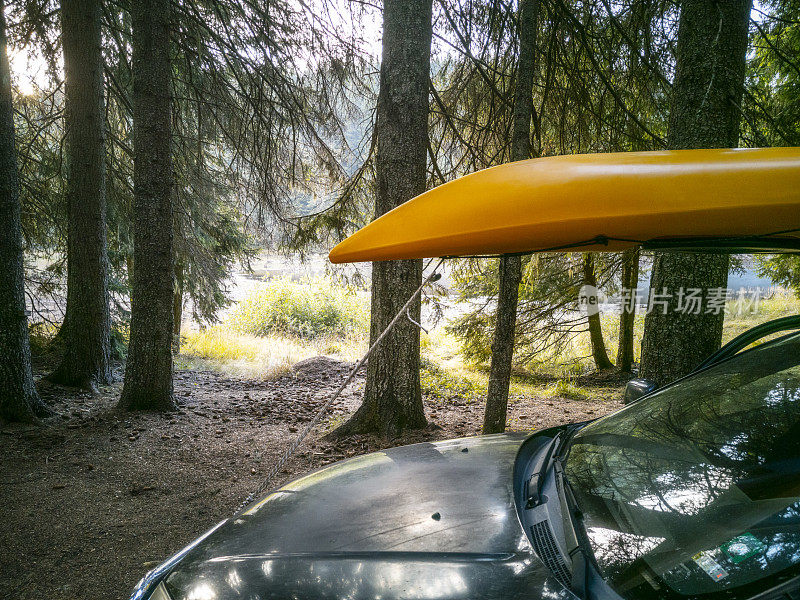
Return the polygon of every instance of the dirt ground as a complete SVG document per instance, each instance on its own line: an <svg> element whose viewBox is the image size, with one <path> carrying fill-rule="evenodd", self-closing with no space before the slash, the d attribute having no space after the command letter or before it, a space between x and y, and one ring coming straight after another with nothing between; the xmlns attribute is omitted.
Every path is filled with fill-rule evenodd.
<svg viewBox="0 0 800 600"><path fill-rule="evenodd" d="M31 599L126 599L140 576L220 520L230 515L244 498L259 485L274 460L345 377L351 365L322 357L299 363L291 373L272 381L232 379L209 371L179 371L174 384L180 410L170 414L122 413L115 409L121 385L108 386L97 396L40 383L42 397L60 414L43 427L10 425L0 427L0 598ZM391 441L361 435L333 444L320 439L327 427L340 422L358 406L363 379L356 379L331 409L325 425L320 425L283 471L277 484L331 462L388 446L474 435L480 430L483 407L480 402L425 399L430 426ZM602 398L592 401L516 398L510 408L509 428L532 429L596 417L618 408L619 389L604 384Z"/></svg>

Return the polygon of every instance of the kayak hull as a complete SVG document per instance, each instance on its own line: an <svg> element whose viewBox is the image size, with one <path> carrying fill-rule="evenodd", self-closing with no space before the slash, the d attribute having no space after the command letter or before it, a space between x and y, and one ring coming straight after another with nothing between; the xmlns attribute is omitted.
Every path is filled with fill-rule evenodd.
<svg viewBox="0 0 800 600"><path fill-rule="evenodd" d="M616 251L654 240L674 240L684 238L723 238L774 235L800 229L800 148L773 148L670 151L559 156L515 162L473 173L428 191L380 217L336 246L329 255L333 263L453 256L484 255L562 250Z"/></svg>

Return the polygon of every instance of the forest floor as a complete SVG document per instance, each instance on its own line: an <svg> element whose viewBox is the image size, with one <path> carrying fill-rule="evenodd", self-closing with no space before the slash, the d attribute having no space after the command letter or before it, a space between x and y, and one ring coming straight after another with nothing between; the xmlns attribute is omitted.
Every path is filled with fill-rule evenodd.
<svg viewBox="0 0 800 600"><path fill-rule="evenodd" d="M185 370L175 372L175 393L181 409L171 414L123 413L115 408L121 384L106 386L97 396L40 382L40 395L60 414L42 426L3 425L0 429L0 505L3 511L0 520L0 598L88 599L93 600L126 598L140 576L220 520L232 514L239 503L259 485L273 461L347 375L351 364L320 356L300 362L292 370L272 380L236 378L215 371ZM455 397L425 399L429 427L391 441L360 435L331 444L321 436L356 409L364 380L357 377L330 411L326 421L299 450L275 483L280 483L334 461L390 446L478 434L483 410L482 402ZM594 418L619 407L621 381L594 377L579 382L592 392L590 399L580 401L555 398L514 398L509 411L509 428L523 430Z"/></svg>

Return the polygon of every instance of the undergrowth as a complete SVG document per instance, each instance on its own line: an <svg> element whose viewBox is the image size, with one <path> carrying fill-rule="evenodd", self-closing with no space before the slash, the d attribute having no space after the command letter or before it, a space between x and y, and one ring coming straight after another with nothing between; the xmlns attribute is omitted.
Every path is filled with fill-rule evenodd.
<svg viewBox="0 0 800 600"><path fill-rule="evenodd" d="M240 302L230 315L227 324L238 333L256 336L265 336L279 334L305 339L314 339L326 336L358 336L366 334L369 322L369 304L362 296L333 285L328 279L316 278L301 282L283 278L269 281Z"/></svg>
<svg viewBox="0 0 800 600"><path fill-rule="evenodd" d="M295 363L314 356L327 355L346 361L356 361L363 351L362 345L365 341L322 338L311 340L276 334L264 336L240 334L223 324L202 330L191 330L182 335L180 354L175 360L180 369L207 368L236 376L262 378L267 379L276 377L288 372Z"/></svg>
<svg viewBox="0 0 800 600"><path fill-rule="evenodd" d="M326 355L351 362L359 359L366 350L369 313L368 298L337 288L322 278L298 283L287 280L274 280L245 299L221 325L200 331L189 331L183 337L178 365L188 367L199 364L246 376L274 377L286 371L296 362L316 355ZM581 377L594 370L588 333L578 333L557 354L542 356L535 362L517 366L512 377L510 393L511 402L520 397L564 398L575 400L589 400L610 396L614 385L588 383ZM488 364L474 364L463 361L459 341L443 327L438 327L429 334L423 333L421 337L422 360L420 377L423 395L442 400L459 399L476 400L484 398L488 382ZM729 303L724 332L725 342L754 325L782 316L800 312L800 304L791 292L778 292L759 303L757 312L736 313L734 302ZM613 361L616 353L619 318L617 314L601 314L601 320L608 354ZM635 348L638 361L645 316L639 313L635 321Z"/></svg>
<svg viewBox="0 0 800 600"><path fill-rule="evenodd" d="M478 398L485 392L478 378L467 376L456 371L446 369L430 359L423 357L421 362L420 381L423 395L443 400L455 398L463 398L469 400Z"/></svg>

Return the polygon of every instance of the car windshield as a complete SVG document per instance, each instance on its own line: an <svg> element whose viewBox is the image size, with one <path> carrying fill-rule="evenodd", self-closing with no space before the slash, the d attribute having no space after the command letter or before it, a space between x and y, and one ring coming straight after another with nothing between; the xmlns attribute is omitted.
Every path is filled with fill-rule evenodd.
<svg viewBox="0 0 800 600"><path fill-rule="evenodd" d="M800 333L752 349L583 428L572 440L565 471L581 512L589 541L604 578L626 599L728 596L735 588L743 598L797 575L800 556Z"/></svg>

